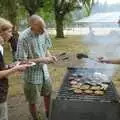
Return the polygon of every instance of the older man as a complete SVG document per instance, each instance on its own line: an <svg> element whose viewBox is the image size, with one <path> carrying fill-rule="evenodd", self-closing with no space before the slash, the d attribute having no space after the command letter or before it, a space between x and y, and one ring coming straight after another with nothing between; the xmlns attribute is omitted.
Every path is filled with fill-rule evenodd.
<svg viewBox="0 0 120 120"><path fill-rule="evenodd" d="M25 30L20 36L18 42L17 55L16 55L18 60L28 60L36 63L36 65L26 70L23 78L24 80L24 91L26 98L29 103L29 109L33 118L33 120L38 120L37 109L36 102L37 104L38 94L41 95L41 93L44 97L45 108L47 117L48 117L49 107L50 99L51 87L51 83L49 74L48 69L46 64L52 63L57 61L55 56L52 56L49 51L48 48L50 48L52 46L50 38L45 28L46 28L46 26L43 19L40 16L36 15L32 15L29 20L30 26L30 27Z"/></svg>

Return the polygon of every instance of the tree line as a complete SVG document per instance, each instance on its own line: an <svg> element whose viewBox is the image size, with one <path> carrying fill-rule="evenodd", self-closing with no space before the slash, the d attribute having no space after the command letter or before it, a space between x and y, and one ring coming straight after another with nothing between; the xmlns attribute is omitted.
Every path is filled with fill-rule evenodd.
<svg viewBox="0 0 120 120"><path fill-rule="evenodd" d="M94 4L94 0L0 0L0 16L8 19L14 24L12 25L16 25L18 24L18 20L20 16L26 17L24 16L28 15L28 17L34 14L39 13L46 21L50 21L50 23L55 23L56 33L56 37L59 38L64 38L64 21L66 20L66 16L76 9L78 9L80 10L84 8L86 11L87 15L89 15L93 4Z"/></svg>

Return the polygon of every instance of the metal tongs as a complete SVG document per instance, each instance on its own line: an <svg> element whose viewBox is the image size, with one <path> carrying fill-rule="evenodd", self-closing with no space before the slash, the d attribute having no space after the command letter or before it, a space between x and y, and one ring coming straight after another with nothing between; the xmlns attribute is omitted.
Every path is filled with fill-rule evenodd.
<svg viewBox="0 0 120 120"><path fill-rule="evenodd" d="M59 60L63 60L64 61L69 59L69 57L68 57L66 52L64 52L60 54L57 56L58 61Z"/></svg>
<svg viewBox="0 0 120 120"><path fill-rule="evenodd" d="M91 57L83 53L77 53L76 56L78 59L81 59L85 58L96 61L96 62L100 62L95 58Z"/></svg>

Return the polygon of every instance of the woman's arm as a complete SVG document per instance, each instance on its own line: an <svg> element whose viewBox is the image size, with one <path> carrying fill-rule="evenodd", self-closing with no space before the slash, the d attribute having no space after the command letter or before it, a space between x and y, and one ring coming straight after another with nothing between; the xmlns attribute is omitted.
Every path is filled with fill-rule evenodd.
<svg viewBox="0 0 120 120"><path fill-rule="evenodd" d="M0 71L0 78L7 77L16 71L14 68L10 68L12 69L4 70Z"/></svg>
<svg viewBox="0 0 120 120"><path fill-rule="evenodd" d="M7 77L12 74L18 71L22 72L23 71L27 69L27 68L31 66L26 64L22 65L18 65L20 64L17 65L14 67L10 69L6 70L4 70L0 71L0 78Z"/></svg>

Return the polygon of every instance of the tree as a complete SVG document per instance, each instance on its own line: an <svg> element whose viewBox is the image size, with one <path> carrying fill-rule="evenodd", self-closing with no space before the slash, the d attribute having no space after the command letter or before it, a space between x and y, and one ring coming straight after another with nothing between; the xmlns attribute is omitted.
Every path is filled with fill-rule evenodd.
<svg viewBox="0 0 120 120"><path fill-rule="evenodd" d="M64 28L64 24L65 16L75 9L77 9L75 8L79 9L77 8L82 9L84 6L89 16L93 3L94 0L54 0L54 11L55 15L56 27L56 34L57 32L56 37L59 38L64 38L64 34L63 30Z"/></svg>
<svg viewBox="0 0 120 120"><path fill-rule="evenodd" d="M91 10L94 3L94 0L79 0L79 2L82 2L83 6L85 9L87 13L87 15L90 15Z"/></svg>
<svg viewBox="0 0 120 120"><path fill-rule="evenodd" d="M36 13L37 10L41 7L43 7L44 0L22 0L22 4L28 12L30 16Z"/></svg>
<svg viewBox="0 0 120 120"><path fill-rule="evenodd" d="M64 37L63 29L64 19L67 13L68 14L69 13L76 8L76 4L77 0L54 0L54 9L56 24L56 33L57 33L56 37L59 38L64 38Z"/></svg>
<svg viewBox="0 0 120 120"><path fill-rule="evenodd" d="M43 7L38 10L37 14L44 18L45 21L48 27L52 27L56 25L54 25L55 21L54 17L53 4L53 0L45 0L44 5Z"/></svg>
<svg viewBox="0 0 120 120"><path fill-rule="evenodd" d="M13 25L16 25L17 23L16 16L17 18L17 12L18 0L1 0L0 3L1 7L0 5L0 9L4 12L0 14L2 15L0 16L2 16L6 18L11 21Z"/></svg>

